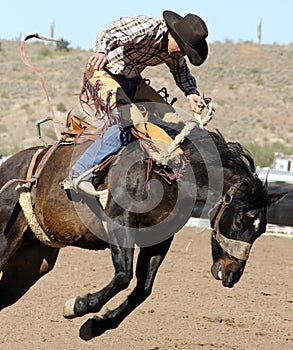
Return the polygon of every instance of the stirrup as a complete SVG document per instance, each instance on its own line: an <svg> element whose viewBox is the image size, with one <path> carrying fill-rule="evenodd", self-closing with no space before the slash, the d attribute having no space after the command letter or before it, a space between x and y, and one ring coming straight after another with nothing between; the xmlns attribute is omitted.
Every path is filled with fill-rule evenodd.
<svg viewBox="0 0 293 350"><path fill-rule="evenodd" d="M60 184L62 189L67 190L72 190L76 192L81 192L90 196L93 196L99 198L100 194L98 193L101 191L96 191L96 190L90 180L86 179L92 172L98 170L96 169L100 169L98 164L80 175L76 173L74 177L73 173L63 180Z"/></svg>
<svg viewBox="0 0 293 350"><path fill-rule="evenodd" d="M60 181L60 185L61 189L66 190L64 191L69 190L75 190L74 186L73 181L70 177L65 178L61 183Z"/></svg>
<svg viewBox="0 0 293 350"><path fill-rule="evenodd" d="M72 170L68 177L63 180L60 184L61 188L65 190L73 190L78 191L79 184L83 181L86 181L86 178L93 172L99 169L99 165L97 165L93 167L80 175L79 173L76 173Z"/></svg>

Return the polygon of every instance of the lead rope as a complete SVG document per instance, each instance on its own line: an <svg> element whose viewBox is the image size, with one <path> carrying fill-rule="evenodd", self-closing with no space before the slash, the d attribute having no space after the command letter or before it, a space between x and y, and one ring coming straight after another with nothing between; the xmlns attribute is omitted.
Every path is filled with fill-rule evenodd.
<svg viewBox="0 0 293 350"><path fill-rule="evenodd" d="M201 118L200 114L194 112L195 121L190 121L185 123L185 125L181 131L170 144L166 152L160 152L160 157L157 164L167 165L169 160L172 158L172 154L180 145L195 127L202 129L211 121L215 114L215 110L212 104L211 99L207 99L203 98L203 102L204 108L208 109L205 117Z"/></svg>
<svg viewBox="0 0 293 350"><path fill-rule="evenodd" d="M45 119L48 120L52 120L55 132L58 141L61 137L61 133L57 124L59 123L56 119L46 85L46 83L42 73L38 67L31 64L28 61L25 54L25 42L30 39L35 38L46 41L56 42L59 40L53 40L55 39L48 38L41 36L37 33L35 33L25 37L25 39L21 42L20 47L20 53L23 63L31 69L38 75L40 79L41 85L46 95L46 96L49 106L50 111L52 115L53 116Z"/></svg>

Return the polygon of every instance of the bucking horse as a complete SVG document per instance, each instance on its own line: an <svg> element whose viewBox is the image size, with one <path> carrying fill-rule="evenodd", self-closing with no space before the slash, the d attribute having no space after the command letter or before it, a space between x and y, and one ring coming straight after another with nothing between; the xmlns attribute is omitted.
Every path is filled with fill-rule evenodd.
<svg viewBox="0 0 293 350"><path fill-rule="evenodd" d="M253 242L266 230L266 208L282 198L283 194L268 193L267 186L258 178L251 155L238 142L227 142L220 132L194 127L181 143L182 157L177 161L160 167L147 158L139 140L131 142L115 155L100 177L96 176L93 181L97 187L102 183L108 189L105 208L101 207L100 200L73 191L69 193L60 188L60 183L68 174L73 163L90 145L91 141L76 144L60 142L56 145L30 148L17 153L4 162L0 168L0 269L2 273L0 284L0 309L7 307L21 298L38 279L53 269L60 249L66 246L73 246L93 250L110 249L114 268L114 275L110 283L97 292L75 297L65 303L64 318L80 317L90 313L98 313L106 303L118 293L128 287L135 274L137 284L122 304L100 316L96 315L86 321L80 328L80 337L84 340L89 340L119 326L122 321L151 294L155 276L169 249L174 236L186 223L197 205L209 209L211 232L212 263L211 272L216 279L221 280L223 286L231 288L242 276ZM161 121L160 125L174 140L184 128L184 124L165 123ZM134 271L134 249L140 249Z"/></svg>

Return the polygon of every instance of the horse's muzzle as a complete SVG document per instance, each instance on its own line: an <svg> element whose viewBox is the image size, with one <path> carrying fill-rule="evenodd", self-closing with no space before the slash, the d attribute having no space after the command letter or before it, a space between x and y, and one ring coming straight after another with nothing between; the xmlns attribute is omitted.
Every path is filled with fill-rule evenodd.
<svg viewBox="0 0 293 350"><path fill-rule="evenodd" d="M218 261L213 264L211 268L211 272L214 278L222 281L222 285L225 287L231 288L238 282L242 275L244 270L245 264L244 260L238 263L236 262L232 262L226 263L229 261Z"/></svg>

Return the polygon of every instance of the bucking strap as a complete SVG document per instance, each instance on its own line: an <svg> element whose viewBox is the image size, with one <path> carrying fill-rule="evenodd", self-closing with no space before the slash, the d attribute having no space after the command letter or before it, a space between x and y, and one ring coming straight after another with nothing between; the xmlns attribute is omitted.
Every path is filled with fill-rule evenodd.
<svg viewBox="0 0 293 350"><path fill-rule="evenodd" d="M19 200L23 213L27 221L30 228L37 238L43 243L51 247L56 248L61 248L67 245L56 241L49 237L38 221L36 216L34 212L31 198L31 194L30 185L25 184L21 186L17 186L16 191L18 192Z"/></svg>

